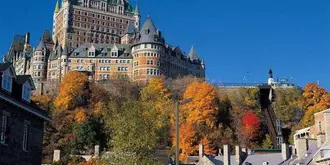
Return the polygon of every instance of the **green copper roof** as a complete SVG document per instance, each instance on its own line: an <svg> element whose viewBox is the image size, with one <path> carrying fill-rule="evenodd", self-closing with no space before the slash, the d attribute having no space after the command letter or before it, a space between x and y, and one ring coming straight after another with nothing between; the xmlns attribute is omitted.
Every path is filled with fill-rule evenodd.
<svg viewBox="0 0 330 165"><path fill-rule="evenodd" d="M59 5L59 1L57 0L55 8L54 13L58 13L60 9Z"/></svg>
<svg viewBox="0 0 330 165"><path fill-rule="evenodd" d="M139 8L137 3L136 5L136 9L135 7L134 15L140 15L140 13Z"/></svg>

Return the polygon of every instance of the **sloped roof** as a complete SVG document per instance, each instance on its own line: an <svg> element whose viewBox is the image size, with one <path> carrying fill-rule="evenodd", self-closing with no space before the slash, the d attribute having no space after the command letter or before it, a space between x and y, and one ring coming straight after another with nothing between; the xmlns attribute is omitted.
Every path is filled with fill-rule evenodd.
<svg viewBox="0 0 330 165"><path fill-rule="evenodd" d="M22 85L26 82L30 80L34 90L35 88L35 87L32 79L30 75L18 75L15 80L17 84Z"/></svg>
<svg viewBox="0 0 330 165"><path fill-rule="evenodd" d="M140 30L136 37L136 40L134 44L151 43L153 43L164 44L164 40L160 34L160 33L157 29L152 20L151 17L148 17Z"/></svg>
<svg viewBox="0 0 330 165"><path fill-rule="evenodd" d="M116 58L131 59L132 57L131 53L131 49L130 45L126 44L94 44L93 45L95 48L95 58ZM88 50L89 48L92 44L88 43L82 45L73 51L69 56L70 57L77 57L79 58L88 57ZM118 57L111 57L111 51L118 49ZM103 54L106 53L106 55Z"/></svg>
<svg viewBox="0 0 330 165"><path fill-rule="evenodd" d="M2 72L8 69L11 65L11 63L0 63L0 71Z"/></svg>
<svg viewBox="0 0 330 165"><path fill-rule="evenodd" d="M40 40L40 41L36 49L34 50L37 51L41 51L46 48L46 47L43 40Z"/></svg>

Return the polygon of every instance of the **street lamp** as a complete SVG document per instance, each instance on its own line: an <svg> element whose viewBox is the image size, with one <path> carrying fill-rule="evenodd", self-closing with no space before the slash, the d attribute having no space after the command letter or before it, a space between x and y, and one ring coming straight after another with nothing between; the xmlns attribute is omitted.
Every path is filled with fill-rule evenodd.
<svg viewBox="0 0 330 165"><path fill-rule="evenodd" d="M188 98L190 99L186 99L180 102L178 101L175 102L176 108L175 107L176 117L176 165L179 165L179 105L182 105L187 104L191 102L192 102L192 98Z"/></svg>

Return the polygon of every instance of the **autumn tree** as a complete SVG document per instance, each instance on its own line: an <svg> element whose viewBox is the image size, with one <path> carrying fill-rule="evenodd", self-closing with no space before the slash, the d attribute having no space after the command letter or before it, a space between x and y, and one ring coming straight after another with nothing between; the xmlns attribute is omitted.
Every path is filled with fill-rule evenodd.
<svg viewBox="0 0 330 165"><path fill-rule="evenodd" d="M60 90L60 92L56 99L54 103L57 109L64 110L72 109L78 106L86 103L87 96L88 92L88 83L89 85L88 76L85 74L80 72L74 71L72 71L65 75L61 83Z"/></svg>
<svg viewBox="0 0 330 165"><path fill-rule="evenodd" d="M181 161L185 161L187 158L189 156L197 152L198 150L198 144L199 146L197 134L195 130L194 125L189 123L183 123L185 124L181 124L179 129L180 149L181 149L180 158ZM176 136L173 136L173 145L176 146Z"/></svg>
<svg viewBox="0 0 330 165"><path fill-rule="evenodd" d="M258 132L260 128L260 120L258 116L251 110L250 110L243 116L242 121L242 126L241 131L245 134L246 138L247 136L250 140L258 136Z"/></svg>
<svg viewBox="0 0 330 165"><path fill-rule="evenodd" d="M300 100L300 105L305 111L303 118L300 123L302 127L306 127L312 125L314 121L313 114L319 112L328 108L330 108L330 94L326 90L315 83L309 83L311 84L307 84L303 90L304 91Z"/></svg>
<svg viewBox="0 0 330 165"><path fill-rule="evenodd" d="M184 99L191 99L193 100L189 103L183 106L182 110L183 114L186 118L186 122L194 124L195 123L204 123L211 127L214 127L216 123L216 119L217 111L218 110L216 92L213 86L205 82L192 82L187 88L184 94Z"/></svg>

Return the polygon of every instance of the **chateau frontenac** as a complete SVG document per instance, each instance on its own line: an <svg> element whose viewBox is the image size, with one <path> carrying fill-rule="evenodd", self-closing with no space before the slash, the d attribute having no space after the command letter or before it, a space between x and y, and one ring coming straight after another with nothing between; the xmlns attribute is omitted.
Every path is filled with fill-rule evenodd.
<svg viewBox="0 0 330 165"><path fill-rule="evenodd" d="M149 15L141 26L140 25L140 14L138 4L134 9L128 0L80 0L72 1L64 0L61 2L57 1L56 4L53 19L53 34L46 30L43 34L36 48L33 48L30 42L30 34L15 36L9 51L4 57L4 62L13 63L16 73L20 75L31 74L34 82L53 81L60 81L63 76L70 71L79 71L87 73L92 80L98 81L115 79L119 77L125 77L133 81L144 84L151 78L163 76L169 78L174 78L179 76L192 75L196 77L205 77L205 63L198 55L193 46L188 54L184 53L178 46L173 46L167 43L161 31L157 28Z"/></svg>

